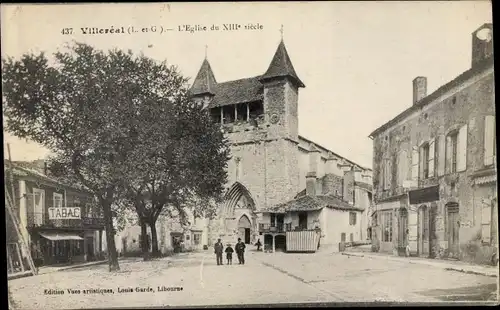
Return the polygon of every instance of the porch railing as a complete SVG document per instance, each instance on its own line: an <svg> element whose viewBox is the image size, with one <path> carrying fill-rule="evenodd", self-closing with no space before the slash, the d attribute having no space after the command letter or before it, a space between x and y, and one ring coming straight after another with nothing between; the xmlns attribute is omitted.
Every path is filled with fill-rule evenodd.
<svg viewBox="0 0 500 310"><path fill-rule="evenodd" d="M293 226L292 223L280 224L276 224L276 225L269 223L262 223L260 224L259 225L259 231L262 232L281 232L294 231L315 230L312 228L308 229L307 225L301 225Z"/></svg>

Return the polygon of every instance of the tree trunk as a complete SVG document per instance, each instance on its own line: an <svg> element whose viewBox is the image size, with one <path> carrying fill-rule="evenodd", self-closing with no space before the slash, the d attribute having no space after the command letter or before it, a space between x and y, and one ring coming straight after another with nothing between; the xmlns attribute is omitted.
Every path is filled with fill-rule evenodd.
<svg viewBox="0 0 500 310"><path fill-rule="evenodd" d="M141 233L141 248L143 256L144 261L148 260L149 258L149 250L147 234L147 226L146 221L142 218L140 219Z"/></svg>
<svg viewBox="0 0 500 310"><path fill-rule="evenodd" d="M158 246L158 241L157 232L155 224L156 224L156 220L152 220L149 224L151 229L152 250L152 253L153 257L159 257L160 255L159 247Z"/></svg>
<svg viewBox="0 0 500 310"><path fill-rule="evenodd" d="M100 202L103 209L104 215L105 226L106 238L108 257L109 270L110 272L115 271L119 271L120 269L116 247L114 239L114 233L115 235L112 219L111 207L111 203L105 202Z"/></svg>

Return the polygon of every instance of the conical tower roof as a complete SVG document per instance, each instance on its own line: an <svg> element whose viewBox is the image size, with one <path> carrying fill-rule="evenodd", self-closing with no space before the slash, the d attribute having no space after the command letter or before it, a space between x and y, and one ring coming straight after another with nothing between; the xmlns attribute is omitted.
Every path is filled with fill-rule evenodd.
<svg viewBox="0 0 500 310"><path fill-rule="evenodd" d="M210 94L215 95L215 88L217 83L214 75L210 65L207 59L204 60L190 90L191 94L193 95Z"/></svg>
<svg viewBox="0 0 500 310"><path fill-rule="evenodd" d="M282 39L267 70L265 74L261 76L260 81L282 77L287 77L292 79L294 83L296 83L298 87L305 87L305 86L296 73L289 56L287 51L283 40Z"/></svg>

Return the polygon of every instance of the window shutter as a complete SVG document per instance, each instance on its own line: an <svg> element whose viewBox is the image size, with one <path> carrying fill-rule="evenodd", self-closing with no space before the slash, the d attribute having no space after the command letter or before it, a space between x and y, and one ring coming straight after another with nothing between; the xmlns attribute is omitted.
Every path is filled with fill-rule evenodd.
<svg viewBox="0 0 500 310"><path fill-rule="evenodd" d="M444 175L445 170L446 152L446 139L444 135L438 136L437 145L436 155L437 159L437 175L440 176Z"/></svg>
<svg viewBox="0 0 500 310"><path fill-rule="evenodd" d="M460 128L458 135L457 142L457 170L458 172L463 171L466 169L467 163L466 165L467 155L467 125L465 125Z"/></svg>
<svg viewBox="0 0 500 310"><path fill-rule="evenodd" d="M428 176L431 177L429 178L434 177L435 167L435 139L432 139L429 143L429 156L428 169L429 169Z"/></svg>
<svg viewBox="0 0 500 310"><path fill-rule="evenodd" d="M412 151L412 180L414 181L418 181L419 165L419 155L418 150L414 149Z"/></svg>
<svg viewBox="0 0 500 310"><path fill-rule="evenodd" d="M387 160L388 173L387 182L388 182L387 187L389 189L391 188L392 182L392 160L390 159Z"/></svg>
<svg viewBox="0 0 500 310"><path fill-rule="evenodd" d="M402 186L404 182L407 178L407 173L408 169L407 162L407 152L408 151L404 150L399 153L398 169L398 186Z"/></svg>
<svg viewBox="0 0 500 310"><path fill-rule="evenodd" d="M495 146L494 146L495 124L495 117L490 115L489 115L485 117L484 138L484 165L489 166L487 165L492 165L494 162L494 150Z"/></svg>
<svg viewBox="0 0 500 310"><path fill-rule="evenodd" d="M445 173L448 174L451 172L452 161L453 151L453 144L451 136L447 136L446 139L446 151L445 158L446 156L445 163Z"/></svg>
<svg viewBox="0 0 500 310"><path fill-rule="evenodd" d="M491 239L491 203L488 203L482 202L482 217L481 221L482 235L482 241L486 243L490 243Z"/></svg>
<svg viewBox="0 0 500 310"><path fill-rule="evenodd" d="M419 147L419 179L424 179L423 174L424 176L424 164L427 164L423 162L425 159L424 153L424 149L423 147Z"/></svg>

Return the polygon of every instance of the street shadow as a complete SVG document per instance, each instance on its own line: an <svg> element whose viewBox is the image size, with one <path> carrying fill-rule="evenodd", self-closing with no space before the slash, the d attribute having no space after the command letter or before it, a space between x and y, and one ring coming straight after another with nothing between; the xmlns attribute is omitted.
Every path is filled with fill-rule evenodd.
<svg viewBox="0 0 500 310"><path fill-rule="evenodd" d="M444 289L432 289L418 292L416 293L423 296L432 297L442 301L496 301L497 297L497 284L493 283L491 284L487 284L475 286Z"/></svg>

